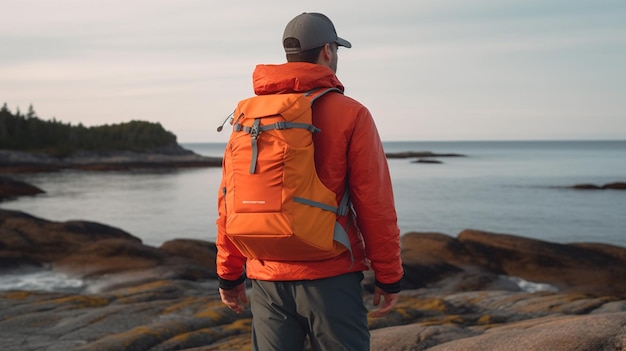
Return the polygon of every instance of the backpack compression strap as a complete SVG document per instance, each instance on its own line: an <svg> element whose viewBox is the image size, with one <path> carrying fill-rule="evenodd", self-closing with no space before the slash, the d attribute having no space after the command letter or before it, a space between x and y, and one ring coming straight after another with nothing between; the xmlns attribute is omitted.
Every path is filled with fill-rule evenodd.
<svg viewBox="0 0 626 351"><path fill-rule="evenodd" d="M349 210L349 187L346 186L342 199L338 207L331 206L323 203L299 197L294 197L295 202L320 208L335 213L339 216L346 216ZM349 252L353 263L354 263L354 259L350 242L347 232L337 220L336 220L333 235L333 239L347 248Z"/></svg>
<svg viewBox="0 0 626 351"><path fill-rule="evenodd" d="M268 125L260 126L260 118L255 118L252 126L250 127L244 126L238 123L234 124L234 131L242 131L250 134L252 145L252 159L249 172L251 174L255 173L258 156L258 149L257 140L260 133L269 130L279 130L293 128L300 128L305 129L312 133L319 132L321 130L311 124L281 121Z"/></svg>

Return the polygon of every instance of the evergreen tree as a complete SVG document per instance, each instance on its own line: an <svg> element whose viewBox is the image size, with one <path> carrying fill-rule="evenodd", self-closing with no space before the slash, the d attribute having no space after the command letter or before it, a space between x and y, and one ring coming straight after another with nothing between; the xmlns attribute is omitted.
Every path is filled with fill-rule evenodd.
<svg viewBox="0 0 626 351"><path fill-rule="evenodd" d="M0 149L5 149L44 152L52 155L65 156L80 150L101 152L130 150L131 151L146 151L168 146L177 145L176 136L162 127L160 123L155 123L135 120L125 123L92 127L85 127L82 123L76 126L58 121L54 118L48 122L38 118L32 105L29 106L28 113L24 116L17 110L16 114L11 113L6 103L0 108Z"/></svg>
<svg viewBox="0 0 626 351"><path fill-rule="evenodd" d="M35 112L32 104L30 104L26 117L27 119L36 118L37 116Z"/></svg>

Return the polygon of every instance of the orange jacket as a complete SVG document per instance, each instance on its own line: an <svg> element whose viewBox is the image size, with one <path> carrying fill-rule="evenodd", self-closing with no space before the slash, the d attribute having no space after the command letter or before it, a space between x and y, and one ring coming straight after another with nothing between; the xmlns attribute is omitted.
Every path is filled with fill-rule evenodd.
<svg viewBox="0 0 626 351"><path fill-rule="evenodd" d="M248 278L260 280L276 281L309 280L331 277L354 271L373 269L377 283L381 287L396 291L403 274L400 255L399 232L391 182L385 155L374 121L369 111L357 101L338 93L329 93L318 99L313 106L313 124L322 131L314 134L316 170L321 181L337 194L337 202L343 196L346 183L350 185L350 200L356 214L348 221L346 217L341 224L347 229L352 246L353 263L349 252L333 258L321 261L262 261L254 259L246 259L224 234L225 211L223 199L218 195L217 244L217 272L222 282L241 282L244 269ZM345 89L330 68L320 65L298 62L277 65L257 65L253 75L254 92L258 95L298 92L304 92L315 88L336 87L343 91Z"/></svg>

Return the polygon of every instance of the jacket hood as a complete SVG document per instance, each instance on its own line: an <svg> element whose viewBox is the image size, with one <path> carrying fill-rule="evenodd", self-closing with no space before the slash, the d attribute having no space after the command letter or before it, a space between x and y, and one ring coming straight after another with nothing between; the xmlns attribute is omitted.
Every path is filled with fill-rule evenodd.
<svg viewBox="0 0 626 351"><path fill-rule="evenodd" d="M264 95L282 93L304 92L316 88L339 88L343 93L344 87L331 69L325 66L321 65L303 62L289 62L284 64L274 65L257 65L253 74L253 84L255 95Z"/></svg>

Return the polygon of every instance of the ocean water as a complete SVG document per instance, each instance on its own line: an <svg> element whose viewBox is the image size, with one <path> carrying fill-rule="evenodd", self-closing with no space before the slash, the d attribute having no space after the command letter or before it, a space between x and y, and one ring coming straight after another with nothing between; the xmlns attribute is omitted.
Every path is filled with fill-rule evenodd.
<svg viewBox="0 0 626 351"><path fill-rule="evenodd" d="M567 189L571 185L583 183L602 184L626 180L626 141L510 141L506 142L386 142L385 152L428 151L436 153L461 153L467 157L439 158L442 164L411 163L410 159L389 159L400 231L438 232L455 236L464 229L469 228L516 235L562 243L577 242L595 242L626 246L626 191L610 190L587 191ZM55 173L13 174L9 176L31 183L45 190L46 194L0 203L0 208L20 210L49 220L89 220L118 227L142 239L145 244L157 246L176 237L215 241L216 198L221 174L220 168L196 169L113 171L109 172L64 171ZM79 279L48 270L0 275L0 290L89 291L90 287ZM201 155L222 157L224 143L183 144ZM519 281L520 288L530 291L551 289L531 282Z"/></svg>
<svg viewBox="0 0 626 351"><path fill-rule="evenodd" d="M626 191L611 190L583 191L564 188L579 183L603 184L626 180L626 141L505 141L473 142L385 142L385 152L428 151L436 153L461 153L467 157L439 158L442 164L411 163L410 159L390 159L389 163L401 233L417 231L438 232L455 236L464 229L469 228L516 235L563 243L574 242L597 242L626 246ZM42 188L47 194L0 203L0 208L20 210L49 220L89 220L118 227L142 239L145 244L156 246L176 238L191 238L211 241L215 239L216 199L221 173L219 168L196 169L114 171L108 172L64 171L55 173L15 174L11 176ZM204 156L222 156L224 144L203 143L182 145Z"/></svg>

